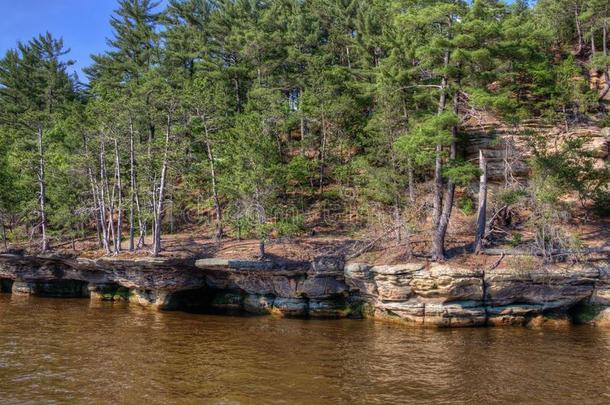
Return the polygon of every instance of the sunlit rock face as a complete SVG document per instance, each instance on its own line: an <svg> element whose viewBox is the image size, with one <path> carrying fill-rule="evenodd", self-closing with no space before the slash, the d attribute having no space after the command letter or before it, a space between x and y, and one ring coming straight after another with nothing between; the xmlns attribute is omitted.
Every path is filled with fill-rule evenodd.
<svg viewBox="0 0 610 405"><path fill-rule="evenodd" d="M349 263L345 269L346 280L353 294L360 294L373 304L374 316L416 325L440 327L523 325L559 324L584 305L595 305L600 315L589 320L598 323L606 322L607 313L604 308L610 305L610 273L607 266L592 265L548 266L531 270L515 269L504 269L488 270L462 268L454 265L434 264L414 264L390 266L371 266L361 263Z"/></svg>
<svg viewBox="0 0 610 405"><path fill-rule="evenodd" d="M451 264L417 263L377 266L364 263L345 263L341 257L322 257L312 262L281 262L216 259L175 259L169 258L124 260L108 259L90 260L55 257L32 257L13 255L0 255L0 279L3 292L64 297L89 297L99 301L126 301L162 310L212 311L216 312L318 318L369 317L428 327L451 327L521 325L535 327L558 325L571 321L602 325L610 323L610 267L607 263L547 266L533 269L498 269L490 270L463 267Z"/></svg>
<svg viewBox="0 0 610 405"><path fill-rule="evenodd" d="M516 127L507 126L491 117L485 117L482 122L474 121L466 124L463 130L469 134L469 143L463 151L466 160L476 160L481 149L487 158L488 170L488 178L491 183L503 183L511 178L526 180L531 176L530 159L532 155L532 148L528 141L529 135L522 135L526 133L532 133L552 139L554 145L559 146L568 139L581 139L586 143L582 146L594 159L594 167L601 168L610 163L610 127L602 128L585 124L572 127L566 133L563 128L543 124L537 120L526 120Z"/></svg>
<svg viewBox="0 0 610 405"><path fill-rule="evenodd" d="M485 325L486 320L486 310L483 304L484 291L482 270L459 268L441 264L412 263L389 266L369 266L359 263L349 263L345 269L346 279L353 292L359 292L373 304L374 316L424 326L452 327Z"/></svg>

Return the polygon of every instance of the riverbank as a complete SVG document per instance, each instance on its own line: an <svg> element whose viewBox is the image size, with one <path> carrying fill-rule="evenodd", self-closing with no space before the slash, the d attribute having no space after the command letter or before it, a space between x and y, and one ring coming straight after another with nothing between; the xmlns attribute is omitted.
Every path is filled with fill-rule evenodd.
<svg viewBox="0 0 610 405"><path fill-rule="evenodd" d="M508 267L493 269L462 267L457 265L419 262L393 265L373 265L362 263L345 262L342 257L334 256L319 257L311 261L264 261L209 258L141 258L127 259L107 258L91 259L72 257L1 254L0 259L0 284L4 292L42 296L83 297L103 301L126 301L161 310L181 310L203 312L266 314L289 317L318 318L371 318L427 327L452 327L517 325L530 326L587 323L610 326L610 265L606 262L538 267Z"/></svg>

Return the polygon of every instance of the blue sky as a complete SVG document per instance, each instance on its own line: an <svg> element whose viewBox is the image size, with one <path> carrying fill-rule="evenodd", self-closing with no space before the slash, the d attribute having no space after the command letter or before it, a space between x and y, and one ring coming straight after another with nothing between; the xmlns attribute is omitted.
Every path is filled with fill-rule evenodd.
<svg viewBox="0 0 610 405"><path fill-rule="evenodd" d="M76 61L75 69L81 80L86 79L80 69L89 65L91 61L89 56L93 53L100 53L107 49L106 38L113 36L109 22L111 14L117 7L117 0L0 0L0 7L2 18L0 25L0 55L4 55L7 50L15 47L18 40L26 41L40 33L48 31L57 37L63 37L65 46L71 49L69 58Z"/></svg>

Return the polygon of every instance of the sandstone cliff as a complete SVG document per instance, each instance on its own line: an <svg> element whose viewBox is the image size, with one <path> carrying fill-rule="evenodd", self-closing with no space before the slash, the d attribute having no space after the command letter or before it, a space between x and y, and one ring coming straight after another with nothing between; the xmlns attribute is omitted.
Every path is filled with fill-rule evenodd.
<svg viewBox="0 0 610 405"><path fill-rule="evenodd" d="M371 317L420 326L453 327L492 325L525 325L547 320L559 319L604 324L610 319L610 267L607 263L557 266L532 269L472 269L442 264L411 263L388 266L374 266L362 263L345 263L340 257L323 257L311 262L291 262L281 263L218 259L152 259L120 260L108 259L90 260L55 257L6 255L0 255L0 285L5 292L54 296L87 296L99 300L126 300L160 309L208 310L303 317Z"/></svg>

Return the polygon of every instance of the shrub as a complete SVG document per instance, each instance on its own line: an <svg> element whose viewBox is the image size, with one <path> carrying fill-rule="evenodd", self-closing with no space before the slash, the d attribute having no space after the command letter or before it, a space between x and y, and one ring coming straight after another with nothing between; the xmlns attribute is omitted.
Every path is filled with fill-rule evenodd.
<svg viewBox="0 0 610 405"><path fill-rule="evenodd" d="M458 203L458 207L463 214L469 216L474 214L475 212L475 205L473 201L469 196L465 195L464 195L459 198Z"/></svg>
<svg viewBox="0 0 610 405"><path fill-rule="evenodd" d="M514 205L518 203L528 196L527 191L522 189L506 189L500 191L497 196L497 200L503 204L509 206Z"/></svg>
<svg viewBox="0 0 610 405"><path fill-rule="evenodd" d="M301 234L305 231L305 223L303 215L297 215L287 220L283 220L279 221L275 224L275 230L278 237L295 236Z"/></svg>

